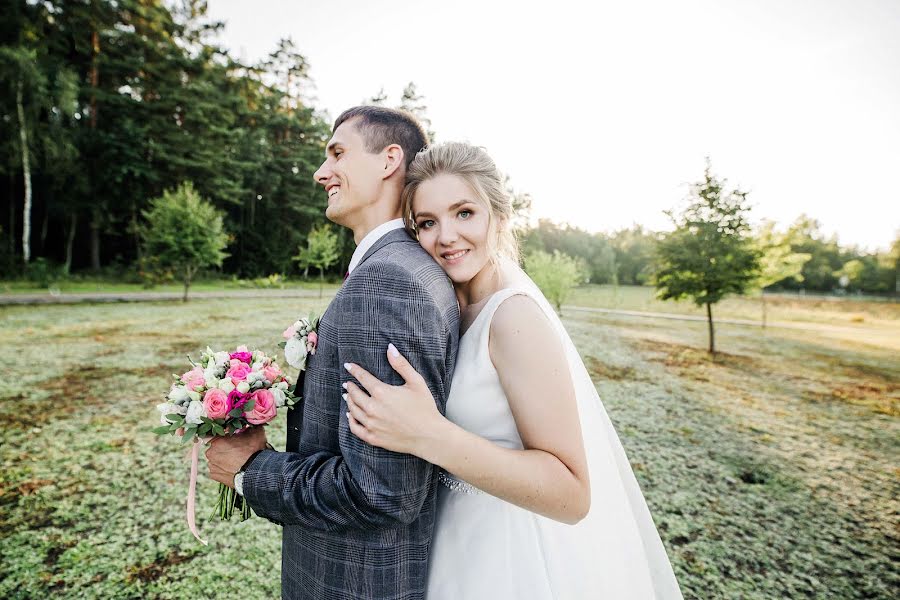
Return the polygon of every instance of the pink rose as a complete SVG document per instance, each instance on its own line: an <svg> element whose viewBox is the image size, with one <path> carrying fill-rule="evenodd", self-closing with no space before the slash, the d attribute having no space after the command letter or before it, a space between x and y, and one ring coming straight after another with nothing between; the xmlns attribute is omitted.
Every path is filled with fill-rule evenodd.
<svg viewBox="0 0 900 600"><path fill-rule="evenodd" d="M236 352L249 352L249 351L246 345L241 345L236 348Z"/></svg>
<svg viewBox="0 0 900 600"><path fill-rule="evenodd" d="M281 376L282 372L277 365L271 365L264 367L263 372L265 379L272 383L276 382L277 378Z"/></svg>
<svg viewBox="0 0 900 600"><path fill-rule="evenodd" d="M295 325L291 325L286 329L284 330L283 334L282 334L285 339L288 340L294 337L296 333L296 329Z"/></svg>
<svg viewBox="0 0 900 600"><path fill-rule="evenodd" d="M250 394L245 394L235 389L229 392L228 396L229 410L236 408L242 408L250 398Z"/></svg>
<svg viewBox="0 0 900 600"><path fill-rule="evenodd" d="M230 409L228 394L219 388L214 388L207 391L204 396L203 403L207 413L208 418L213 419L222 419L226 417Z"/></svg>
<svg viewBox="0 0 900 600"><path fill-rule="evenodd" d="M238 351L240 352L231 353L229 357L233 360L236 359L244 363L250 364L252 360L252 353L245 351Z"/></svg>
<svg viewBox="0 0 900 600"><path fill-rule="evenodd" d="M235 367L242 363L243 362L236 358L230 358L229 365L231 367Z"/></svg>
<svg viewBox="0 0 900 600"><path fill-rule="evenodd" d="M184 373L181 377L181 381L185 383L186 388L191 391L195 391L195 387L200 386L205 386L204 370L199 365L194 367L191 371Z"/></svg>
<svg viewBox="0 0 900 600"><path fill-rule="evenodd" d="M227 371L226 376L231 378L233 384L236 385L241 381L245 380L248 374L252 372L252 368L247 364L238 361L238 364L233 366Z"/></svg>
<svg viewBox="0 0 900 600"><path fill-rule="evenodd" d="M318 337L316 332L310 332L307 337L307 350L309 354L314 355L317 347Z"/></svg>
<svg viewBox="0 0 900 600"><path fill-rule="evenodd" d="M262 425L272 420L276 416L277 409L273 395L268 389L261 389L252 393L251 396L255 401L254 409L245 413L245 417L248 422L255 425Z"/></svg>

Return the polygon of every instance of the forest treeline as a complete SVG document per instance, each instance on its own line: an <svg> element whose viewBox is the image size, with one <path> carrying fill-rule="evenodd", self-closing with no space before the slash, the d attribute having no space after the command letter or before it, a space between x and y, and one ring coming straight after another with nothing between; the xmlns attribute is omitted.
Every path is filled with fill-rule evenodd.
<svg viewBox="0 0 900 600"><path fill-rule="evenodd" d="M322 159L332 117L316 107L308 62L290 39L281 40L264 60L246 64L217 41L222 24L209 19L205 2L198 0L164 3L157 0L45 0L38 2L4 0L0 25L0 181L5 190L0 218L0 275L6 279L52 270L63 276L80 272L138 279L153 266L140 241L145 213L154 198L186 182L224 214L224 226L230 238L225 259L217 273L244 278L301 274L306 269L295 259L307 244L309 234L324 223L324 195L311 176ZM585 279L597 283L646 284L652 279L658 234L638 226L612 233L591 233L571 226L542 221L519 232L524 252L557 250L583 261ZM800 278L792 277L770 287L824 291L844 289L881 293L896 291L898 243L878 254L838 245L813 218L803 217L779 233L793 251L810 255ZM396 104L418 115L430 129L425 101L410 83ZM339 231L340 258L331 269L337 274L353 252L352 238ZM528 195L514 194L520 214L528 211ZM388 103L384 90L360 102Z"/></svg>

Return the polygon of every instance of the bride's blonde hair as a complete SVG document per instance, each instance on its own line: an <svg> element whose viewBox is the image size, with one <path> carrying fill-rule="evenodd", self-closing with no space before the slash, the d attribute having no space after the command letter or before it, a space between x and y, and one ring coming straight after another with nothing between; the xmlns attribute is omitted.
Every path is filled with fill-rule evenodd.
<svg viewBox="0 0 900 600"><path fill-rule="evenodd" d="M447 142L432 146L418 153L407 170L406 184L401 197L401 210L406 227L413 235L417 235L412 208L412 203L420 184L442 174L456 175L464 179L474 191L480 204L487 209L489 218L489 230L495 231L497 235L489 235L489 253L493 259L503 256L518 262L518 244L512 228L512 201L504 186L503 178L494 162L483 148L460 142Z"/></svg>

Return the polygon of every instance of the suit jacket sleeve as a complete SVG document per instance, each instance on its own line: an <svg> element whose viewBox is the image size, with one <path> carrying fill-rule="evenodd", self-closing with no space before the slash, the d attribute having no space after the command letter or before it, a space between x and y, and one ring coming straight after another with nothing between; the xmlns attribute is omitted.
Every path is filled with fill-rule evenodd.
<svg viewBox="0 0 900 600"><path fill-rule="evenodd" d="M366 444L351 433L346 418L342 416L338 433L340 454L320 453L304 456L296 453L265 451L258 455L248 467L243 484L246 498L256 513L280 524L301 525L329 531L389 527L416 520L434 482L434 466L415 456L396 453ZM338 313L342 321L338 352L340 364L351 362L360 365L384 382L399 386L403 381L386 360L387 345L392 342L426 380L440 411L444 412L453 365L447 365L453 332L448 331L447 320L431 296L412 274L396 265L379 261L367 261L345 282ZM351 376L342 368L341 382L351 380ZM341 400L341 416L347 411L346 401Z"/></svg>

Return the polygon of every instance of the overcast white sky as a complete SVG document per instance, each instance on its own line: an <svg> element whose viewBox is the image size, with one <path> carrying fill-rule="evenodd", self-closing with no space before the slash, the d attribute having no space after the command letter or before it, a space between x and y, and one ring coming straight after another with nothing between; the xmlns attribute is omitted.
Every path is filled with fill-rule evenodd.
<svg viewBox="0 0 900 600"><path fill-rule="evenodd" d="M826 232L837 233L841 242L871 248L888 246L900 227L900 0L756 0L530 1L327 0L209 0L210 15L227 23L221 42L249 61L268 55L281 37L291 37L310 63L317 106L333 116L384 88L393 104L411 80L425 98L438 140L465 140L485 146L518 189L534 195L534 216L569 222L592 231L613 230L639 222L653 229L667 229L668 221L661 211L678 205L687 192L685 183L701 178L706 154L711 156L714 171L750 193L754 219L770 218L785 226L804 212L820 220Z"/></svg>

